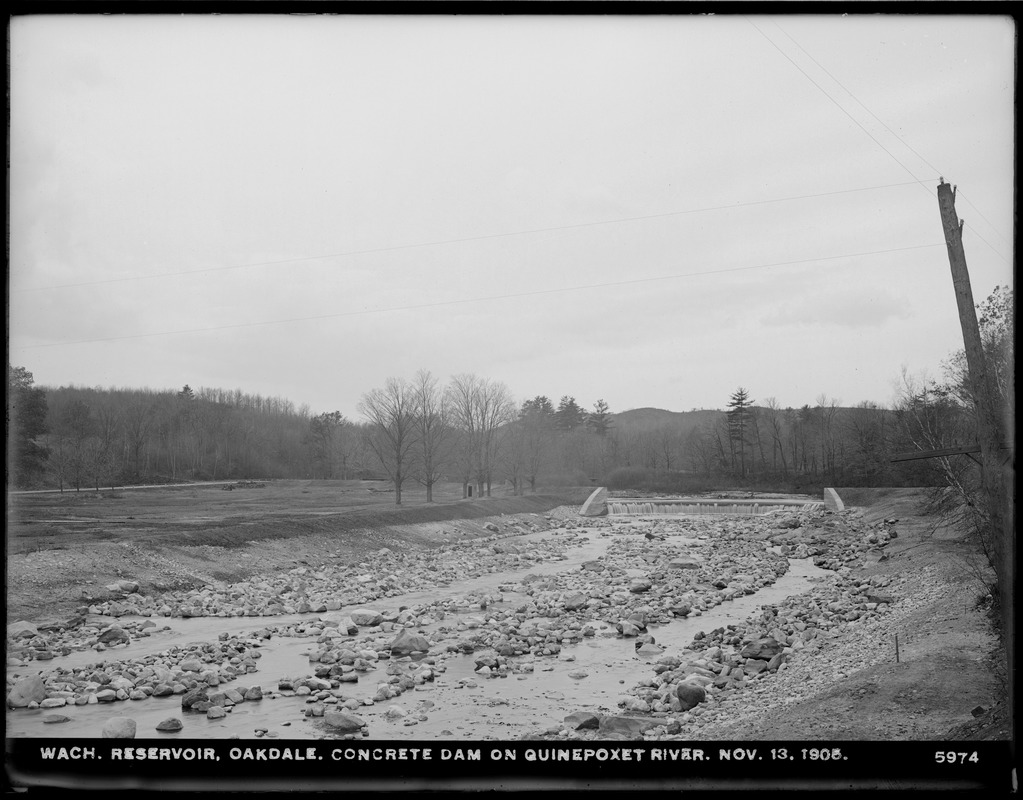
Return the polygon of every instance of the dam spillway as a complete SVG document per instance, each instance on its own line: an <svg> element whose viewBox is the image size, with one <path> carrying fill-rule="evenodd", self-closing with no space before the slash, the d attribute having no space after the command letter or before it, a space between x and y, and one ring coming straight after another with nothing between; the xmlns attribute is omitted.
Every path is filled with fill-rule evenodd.
<svg viewBox="0 0 1023 800"><path fill-rule="evenodd" d="M609 515L632 515L645 514L668 515L701 515L710 514L751 516L782 510L792 511L818 510L824 507L823 502L808 499L792 498L763 498L749 499L701 497L697 498L610 498L606 501Z"/></svg>

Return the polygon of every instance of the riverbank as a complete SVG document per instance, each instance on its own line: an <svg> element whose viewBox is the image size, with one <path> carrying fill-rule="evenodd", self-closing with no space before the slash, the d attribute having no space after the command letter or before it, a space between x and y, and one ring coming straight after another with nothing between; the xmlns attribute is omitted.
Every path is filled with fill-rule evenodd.
<svg viewBox="0 0 1023 800"><path fill-rule="evenodd" d="M430 523L366 531L354 559L335 539L318 534L278 542L267 538L244 548L263 570L247 569L246 580L219 581L160 591L127 576L59 624L24 627L8 643L8 657L43 676L27 706L73 719L75 709L109 703L122 714L163 703L186 722L185 735L218 735L229 716L239 720L264 699L280 699L288 714L236 735L295 735L292 716L304 720L304 736L386 737L448 719L443 735L466 735L453 721L471 712L476 738L534 737L787 738L915 739L947 737L948 728L990 719L986 734L1001 739L993 638L982 608L971 607L970 592L977 590L956 560L964 547L953 532L930 532L911 492L898 490L841 513L776 514L753 518L578 518L576 507ZM790 558L813 561L820 573L811 591L773 597L770 615L758 608L705 630L701 618L761 597L790 570ZM165 620L188 622L219 624L207 641L157 650ZM304 643L270 671L267 655L280 641ZM106 664L105 668L54 668L75 653ZM226 568L219 555L239 556L237 548L209 548L206 570ZM395 646L400 634L425 640L409 650ZM553 677L582 691L549 691ZM553 718L559 722L530 730L527 722ZM894 661L894 634L900 633L900 660ZM151 655L133 657L144 641ZM754 653L749 646L771 638Z"/></svg>

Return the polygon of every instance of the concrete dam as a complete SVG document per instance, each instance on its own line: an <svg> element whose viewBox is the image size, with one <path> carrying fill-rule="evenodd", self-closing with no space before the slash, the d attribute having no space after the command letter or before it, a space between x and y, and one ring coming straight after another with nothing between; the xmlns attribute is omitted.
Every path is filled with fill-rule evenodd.
<svg viewBox="0 0 1023 800"><path fill-rule="evenodd" d="M846 507L834 488L824 488L821 501L807 495L766 494L762 495L751 494L737 497L711 494L688 497L628 497L612 496L606 487L595 489L580 509L579 514L584 517L611 515L725 515L750 516L780 511L816 511L824 509L831 511L842 511Z"/></svg>
<svg viewBox="0 0 1023 800"><path fill-rule="evenodd" d="M799 511L804 510L818 510L824 507L823 502L806 499L792 498L758 498L752 499L695 497L697 498L608 498L606 502L607 513L611 515L633 515L637 514L678 515L710 514L729 515L757 515L779 510Z"/></svg>

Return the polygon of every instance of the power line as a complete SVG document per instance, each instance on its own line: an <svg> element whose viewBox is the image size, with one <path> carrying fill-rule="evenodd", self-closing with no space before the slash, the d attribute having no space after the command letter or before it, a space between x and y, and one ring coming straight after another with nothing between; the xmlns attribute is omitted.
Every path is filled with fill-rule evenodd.
<svg viewBox="0 0 1023 800"><path fill-rule="evenodd" d="M775 22L775 26L819 68L827 75L855 101L858 105L933 171L941 175L942 171L935 167L903 138L883 121L811 54L791 35L783 28ZM1005 239L994 224L987 219L976 205L971 202L963 193L957 191L958 195L963 197L1004 243ZM1001 258L1006 261L1005 257L972 226L966 225Z"/></svg>
<svg viewBox="0 0 1023 800"><path fill-rule="evenodd" d="M533 229L425 242L348 251L319 255L205 268L201 269L131 276L15 290L14 294L126 282L236 270L262 266L273 266L334 258L372 254L418 248L461 243L614 224L762 205L907 186L922 181L915 180L903 182L785 197L638 216Z"/></svg>
<svg viewBox="0 0 1023 800"><path fill-rule="evenodd" d="M829 93L786 53L751 20L747 16L747 20L757 31L765 39L809 81L870 138L910 175L914 178L914 182L922 183L908 167L893 154L854 117Z"/></svg>
<svg viewBox="0 0 1023 800"><path fill-rule="evenodd" d="M558 288L546 289L400 306L285 319L254 322L170 331L20 346L16 349L35 349L186 334L294 323L412 310L418 310L465 304L612 287L761 269L869 256L946 246L942 243L919 245L805 259L744 266L708 271L675 274Z"/></svg>

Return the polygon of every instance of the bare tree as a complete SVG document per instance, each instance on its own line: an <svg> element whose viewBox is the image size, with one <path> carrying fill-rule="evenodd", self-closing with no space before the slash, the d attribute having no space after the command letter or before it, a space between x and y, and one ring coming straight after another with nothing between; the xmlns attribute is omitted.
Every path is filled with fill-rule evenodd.
<svg viewBox="0 0 1023 800"><path fill-rule="evenodd" d="M412 463L412 450L416 442L416 432L413 387L404 379L388 378L384 387L372 390L364 395L358 405L358 409L371 425L371 434L368 443L380 464L394 484L396 505L401 505L402 486L411 475Z"/></svg>
<svg viewBox="0 0 1023 800"><path fill-rule="evenodd" d="M782 475L787 476L788 470L782 438L782 413L776 398L770 397L764 402L768 412L766 416L772 441L772 469L777 471L777 461L780 456Z"/></svg>
<svg viewBox="0 0 1023 800"><path fill-rule="evenodd" d="M429 371L419 370L411 385L413 413L417 439L416 479L426 488L426 502L433 502L433 486L443 475L452 438L452 430L448 420L448 409L437 381Z"/></svg>
<svg viewBox="0 0 1023 800"><path fill-rule="evenodd" d="M142 472L142 454L146 449L151 431L154 426L156 415L156 406L152 398L147 396L141 392L135 392L131 396L122 418L122 422L127 449L132 465L132 479L138 480Z"/></svg>
<svg viewBox="0 0 1023 800"><path fill-rule="evenodd" d="M501 444L500 427L513 422L515 411L509 390L503 383L487 380L474 375L463 375L454 376L445 394L451 414L451 419L461 432L460 438L459 459L463 480L463 495L467 494L468 482L474 479L478 495L491 493L494 471Z"/></svg>

